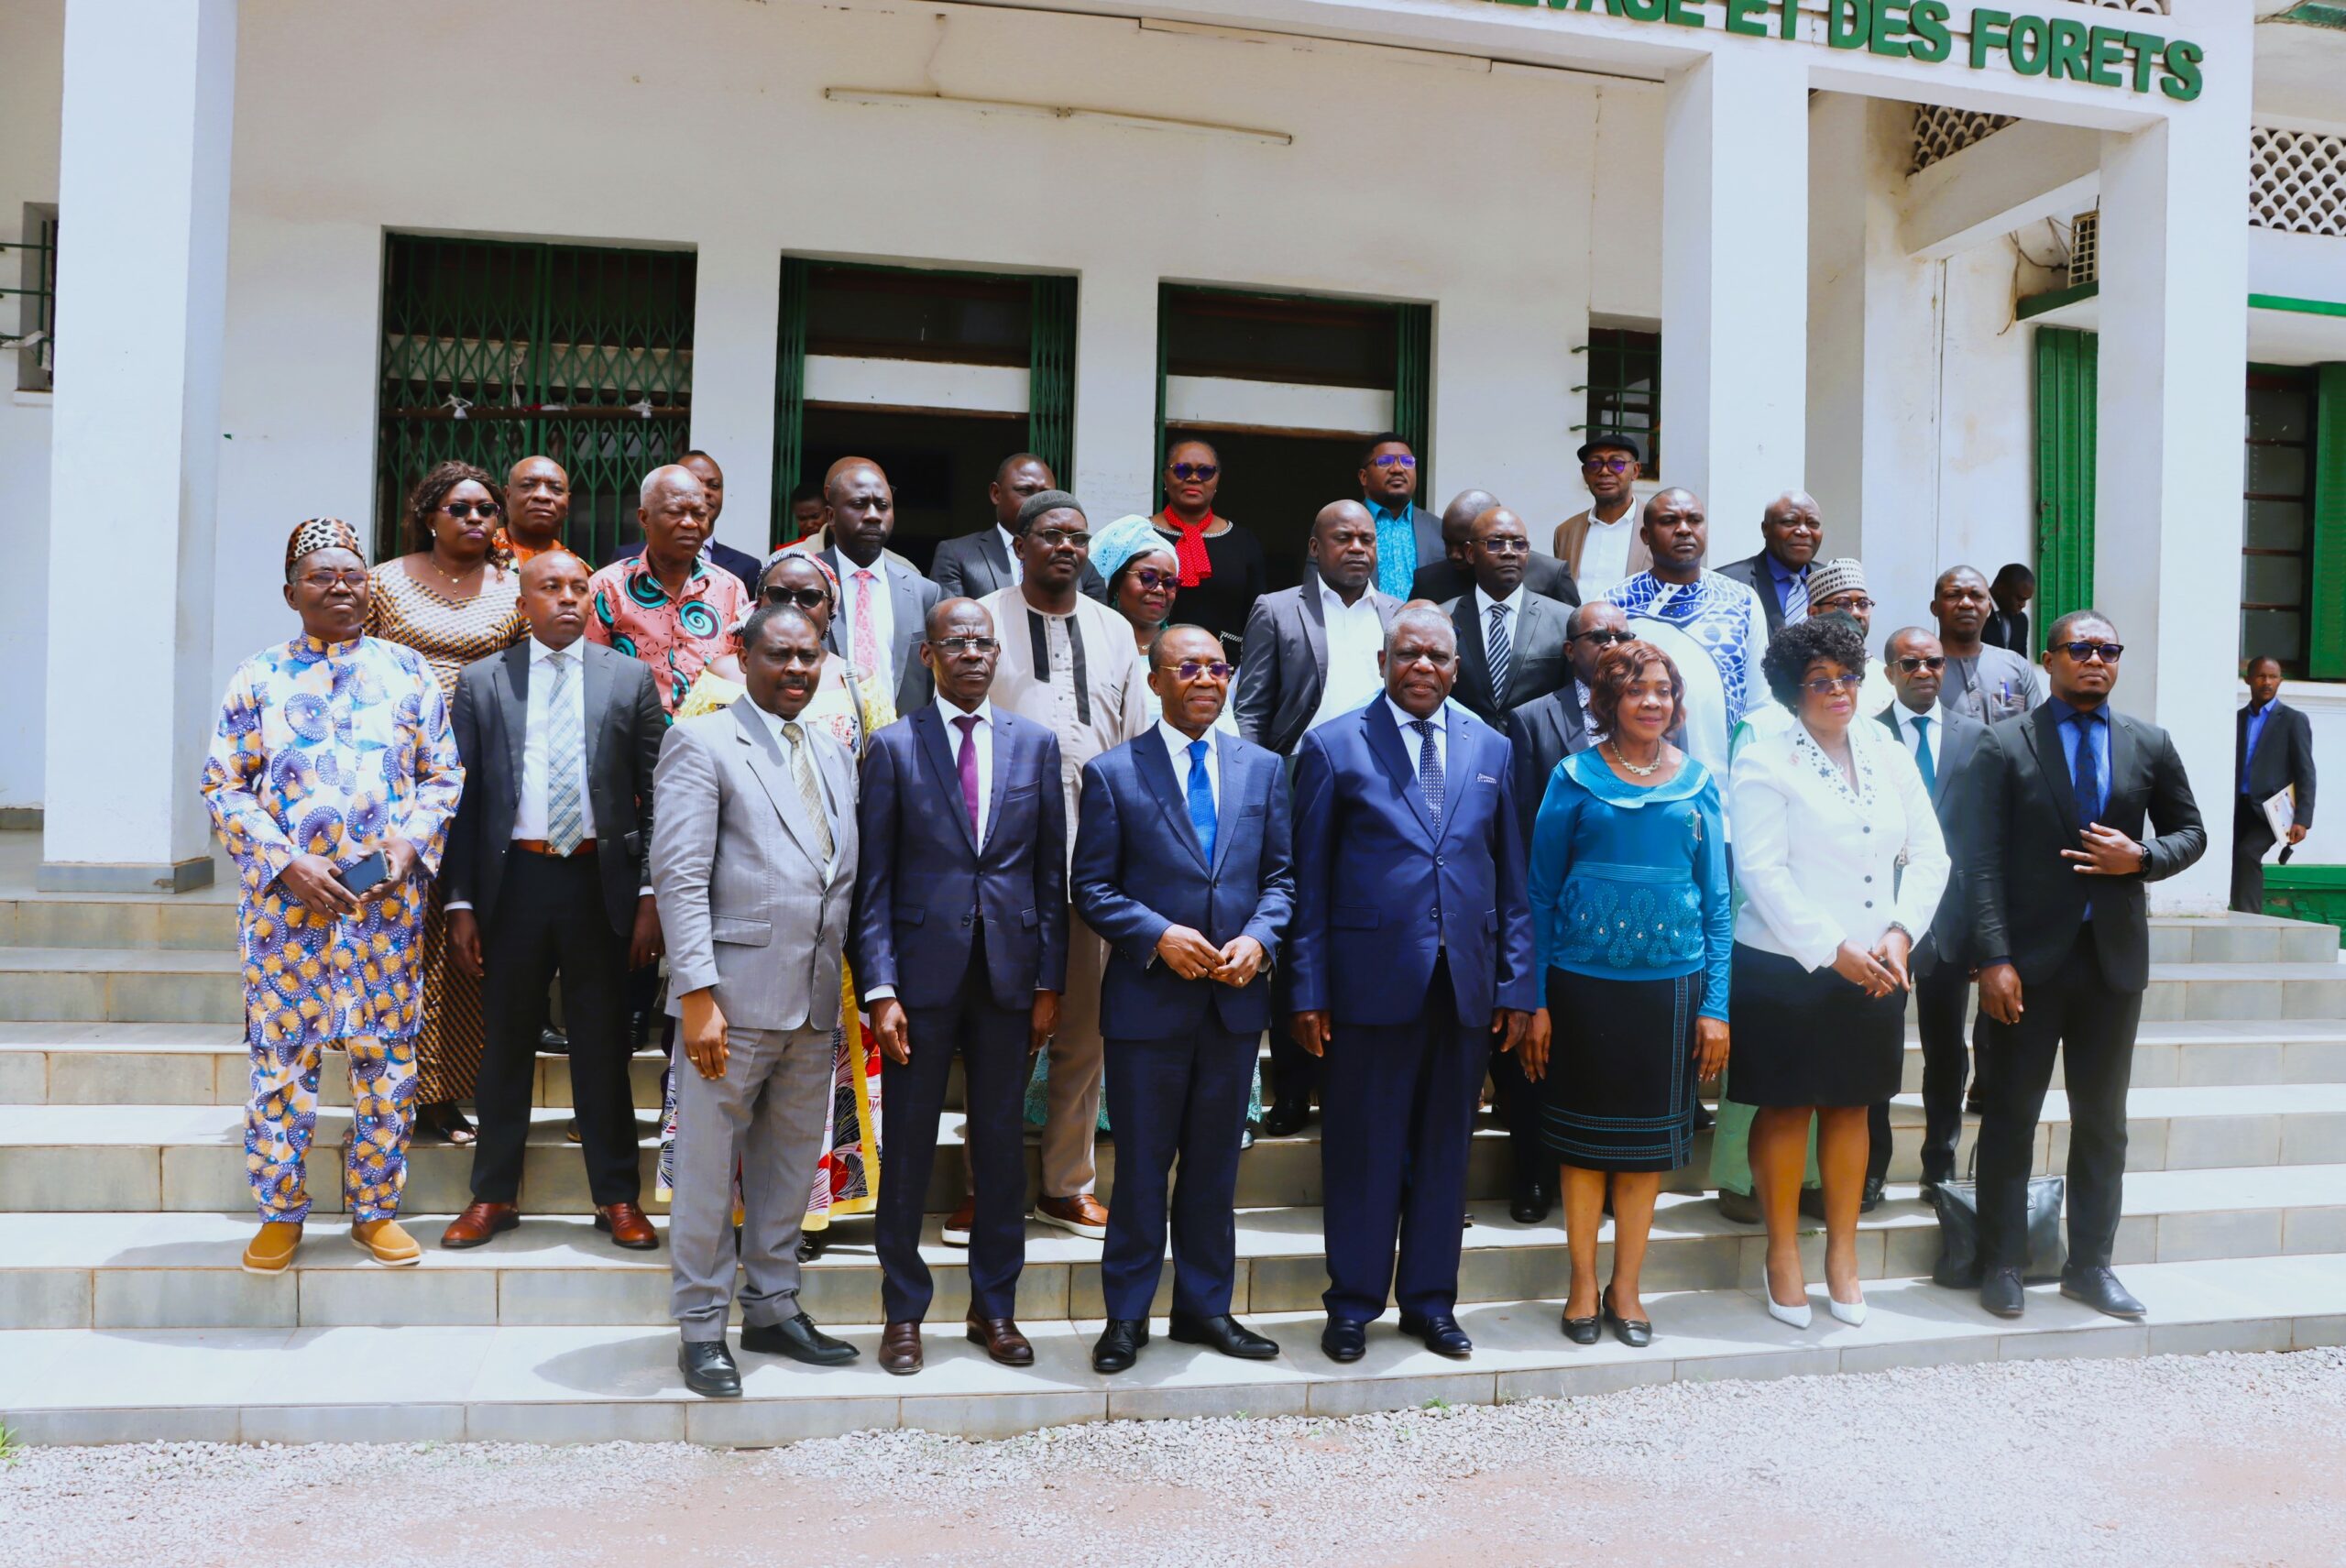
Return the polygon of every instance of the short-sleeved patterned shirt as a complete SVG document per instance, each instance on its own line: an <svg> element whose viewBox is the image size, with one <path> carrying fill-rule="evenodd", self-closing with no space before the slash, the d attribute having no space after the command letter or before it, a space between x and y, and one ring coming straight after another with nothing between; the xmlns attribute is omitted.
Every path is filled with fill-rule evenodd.
<svg viewBox="0 0 2346 1568"><path fill-rule="evenodd" d="M735 650L734 630L751 608L747 591L733 575L696 557L681 598L672 599L645 558L639 556L614 562L596 572L589 582L592 608L586 632L590 639L651 664L663 710L672 718L700 673L714 660Z"/></svg>

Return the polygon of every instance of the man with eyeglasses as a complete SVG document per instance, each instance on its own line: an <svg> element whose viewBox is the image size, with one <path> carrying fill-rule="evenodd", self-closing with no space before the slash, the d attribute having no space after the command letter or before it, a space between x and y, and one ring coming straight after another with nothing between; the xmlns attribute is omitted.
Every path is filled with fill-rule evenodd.
<svg viewBox="0 0 2346 1568"><path fill-rule="evenodd" d="M1567 652L1573 671L1573 681L1555 691L1515 707L1509 715L1508 732L1515 754L1518 807L1527 845L1551 772L1565 757L1587 749L1605 738L1589 707L1589 696L1598 663L1608 648L1637 640L1618 607L1600 598L1577 607L1566 621Z"/></svg>
<svg viewBox="0 0 2346 1568"><path fill-rule="evenodd" d="M1273 1016L1269 972L1292 911L1293 878L1287 772L1278 756L1217 729L1232 674L1217 639L1200 628L1175 624L1159 631L1150 646L1148 683L1162 703L1162 718L1151 730L1087 763L1069 887L1077 907L1111 947L1100 999L1110 1117L1117 1145L1116 1193L1100 1266L1106 1324L1091 1354L1094 1370L1107 1375L1129 1370L1145 1343L1166 1256L1168 1212L1174 1272L1168 1337L1242 1359L1271 1359L1279 1347L1231 1315L1236 1266L1234 1210L1239 1160L1259 1040Z"/></svg>
<svg viewBox="0 0 2346 1568"><path fill-rule="evenodd" d="M1635 436L1606 433L1589 439L1576 452L1582 477L1592 497L1592 507L1559 523L1553 537L1552 554L1565 563L1582 595L1592 598L1605 595L1612 585L1648 570L1652 559L1635 511L1634 485L1642 473L1643 450Z"/></svg>
<svg viewBox="0 0 2346 1568"><path fill-rule="evenodd" d="M2110 707L2123 646L2110 620L2090 609L2064 615L2049 630L2044 659L2053 696L2021 720L1991 725L1964 777L1972 854L1968 900L1991 1064L1978 1155L1982 1306L1998 1317L2017 1318L2025 1308L2021 1276L2027 1251L2027 1188L2037 1124L2057 1054L2070 1117L2066 1180L2068 1255L2060 1291L2108 1315L2133 1320L2144 1312L2110 1268L2121 1207L2132 1053L2150 971L2145 883L2182 872L2205 852L2206 836L2178 751L2164 729Z"/></svg>
<svg viewBox="0 0 2346 1568"><path fill-rule="evenodd" d="M1567 624L1572 611L1552 600L1529 594L1524 581L1533 553L1526 526L1515 512L1495 506L1477 516L1471 528L1470 560L1474 576L1474 589L1448 607L1461 650L1454 696L1504 736L1509 732L1510 708L1568 685L1574 673L1567 651Z"/></svg>
<svg viewBox="0 0 2346 1568"><path fill-rule="evenodd" d="M1958 565L1944 572L1936 580L1930 606L1948 663L1941 701L1952 710L1987 724L2033 709L2045 700L2045 685L2024 653L1986 643L1982 634L1995 606L1989 582L1969 565Z"/></svg>
<svg viewBox="0 0 2346 1568"><path fill-rule="evenodd" d="M1440 518L1415 505L1420 479L1419 461L1409 443L1396 432L1387 432L1373 436L1365 445L1358 474L1364 501L1376 529L1378 590L1400 603L1413 597L1412 583L1424 565L1441 561L1444 550Z"/></svg>
<svg viewBox="0 0 2346 1568"><path fill-rule="evenodd" d="M1471 594L1475 587L1472 555L1472 527L1475 517L1502 504L1486 491L1471 488L1455 496L1442 515L1442 559L1420 565L1406 598L1429 600L1450 609L1452 602ZM1580 593L1565 563L1554 556L1534 551L1529 556L1523 581L1528 592L1573 608L1580 603Z"/></svg>
<svg viewBox="0 0 2346 1568"><path fill-rule="evenodd" d="M1763 549L1753 556L1718 567L1719 574L1751 588L1760 599L1769 637L1816 612L1816 591L1811 576L1824 532L1817 502L1803 492L1787 491L1773 499L1764 510L1761 521Z"/></svg>
<svg viewBox="0 0 2346 1568"><path fill-rule="evenodd" d="M1017 517L1022 580L981 600L1002 643L991 693L995 707L1040 723L1058 739L1065 821L1079 821L1084 764L1149 729L1146 673L1129 625L1117 612L1080 593L1080 574L1089 558L1091 532L1082 506L1073 495L1054 488L1026 499ZM1109 1211L1095 1198L1094 1146L1101 1094L1100 981L1106 956L1103 940L1075 913L1069 916L1066 990L1047 1063L1046 1118L1040 1146L1042 1185L1035 1213L1043 1222L1092 1240L1104 1237ZM947 1241L953 1242L962 1213L948 1219Z"/></svg>
<svg viewBox="0 0 2346 1568"><path fill-rule="evenodd" d="M964 1068L963 1168L971 1195L967 1335L1001 1364L1031 1365L1032 1348L1014 1324L1014 1298L1024 1255L1025 1180L1023 1112L1028 1063L1057 1028L1067 972L1067 837L1058 740L1049 729L990 700L1001 651L993 619L978 601L953 597L930 610L920 652L936 684L937 701L877 731L862 762L859 818L861 852L850 960L882 1054L884 1174L874 1228L885 1321L878 1363L890 1375L913 1375L925 1365L920 1328L934 1298L931 1273L920 1252L924 1214L952 1062L958 1051Z"/></svg>
<svg viewBox="0 0 2346 1568"><path fill-rule="evenodd" d="M968 534L946 540L937 546L929 574L944 597L981 598L1018 583L1021 573L1016 549L1016 518L1026 499L1058 486L1048 466L1034 453L1016 453L1002 460L989 487L989 499L994 513L993 524ZM1082 573L1081 588L1089 596L1106 602L1106 586L1088 561Z"/></svg>

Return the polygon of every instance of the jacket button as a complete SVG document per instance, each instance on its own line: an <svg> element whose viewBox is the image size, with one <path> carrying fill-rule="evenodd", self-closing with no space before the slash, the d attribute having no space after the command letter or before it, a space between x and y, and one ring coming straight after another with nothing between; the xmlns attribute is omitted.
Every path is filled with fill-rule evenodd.
<svg viewBox="0 0 2346 1568"><path fill-rule="evenodd" d="M1873 879L1870 875L1867 875L1863 879L1865 883L1869 884Z"/></svg>
<svg viewBox="0 0 2346 1568"><path fill-rule="evenodd" d="M970 927L971 923L971 916L965 915L960 919L960 925L964 927Z"/></svg>
<svg viewBox="0 0 2346 1568"><path fill-rule="evenodd" d="M1864 908L1871 909L1874 905L1873 901L1865 901Z"/></svg>

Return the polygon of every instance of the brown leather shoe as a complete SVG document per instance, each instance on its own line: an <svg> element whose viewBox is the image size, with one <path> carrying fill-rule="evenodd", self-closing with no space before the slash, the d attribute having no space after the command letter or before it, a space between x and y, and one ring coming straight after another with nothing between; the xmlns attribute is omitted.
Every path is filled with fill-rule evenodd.
<svg viewBox="0 0 2346 1568"><path fill-rule="evenodd" d="M516 1205L476 1201L467 1206L444 1231L440 1245L446 1249L467 1249L483 1245L498 1234L514 1229L521 1222L521 1214Z"/></svg>
<svg viewBox="0 0 2346 1568"><path fill-rule="evenodd" d="M1066 1198L1039 1197L1036 1202L1035 1218L1091 1239L1104 1238L1109 1211L1090 1193Z"/></svg>
<svg viewBox="0 0 2346 1568"><path fill-rule="evenodd" d="M970 1245L970 1234L974 1221L974 1199L965 1199L945 1222L942 1227L941 1238L945 1245L964 1248Z"/></svg>
<svg viewBox="0 0 2346 1568"><path fill-rule="evenodd" d="M597 1207L594 1227L610 1234L616 1245L630 1250L652 1250L658 1247L658 1234L641 1208L630 1201Z"/></svg>
<svg viewBox="0 0 2346 1568"><path fill-rule="evenodd" d="M1034 1363L1034 1353L1031 1345L1012 1319L981 1319L972 1313L966 1321L967 1337L970 1343L981 1344L994 1362L1010 1366L1028 1366Z"/></svg>
<svg viewBox="0 0 2346 1568"><path fill-rule="evenodd" d="M882 1371L892 1375L904 1376L917 1373L923 1369L925 1363L920 1324L916 1322L892 1322L884 1325L877 1363Z"/></svg>

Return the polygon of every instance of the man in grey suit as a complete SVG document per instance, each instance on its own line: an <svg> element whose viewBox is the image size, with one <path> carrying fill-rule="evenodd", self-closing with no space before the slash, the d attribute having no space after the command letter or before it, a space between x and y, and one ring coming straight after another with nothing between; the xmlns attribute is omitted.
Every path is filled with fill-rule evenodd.
<svg viewBox="0 0 2346 1568"><path fill-rule="evenodd" d="M1966 841L1961 774L1987 731L1979 721L1941 705L1946 663L1944 646L1934 632L1912 626L1893 633L1884 645L1884 665L1898 699L1877 717L1906 745L1923 776L1947 842L1953 871L1932 926L1914 946L1911 964L1924 1062L1923 1098L1927 1125L1921 1157L1925 1187L1952 1179L1961 1124L1965 1071L1965 1025L1971 979L1966 875L1975 849ZM1889 1157L1890 1128L1887 1104L1874 1108L1868 1198L1876 1197Z"/></svg>
<svg viewBox="0 0 2346 1568"><path fill-rule="evenodd" d="M1573 673L1568 648L1569 609L1529 592L1524 584L1532 549L1526 525L1506 508L1492 508L1479 515L1473 523L1470 562L1474 574L1474 589L1449 606L1458 647L1458 667L1453 697L1504 736L1509 734L1509 709L1570 685Z"/></svg>
<svg viewBox="0 0 2346 1568"><path fill-rule="evenodd" d="M630 1078L626 976L655 960L661 947L660 918L645 876L645 843L653 821L654 770L666 725L650 665L583 638L590 604L589 568L560 546L535 555L521 568L521 604L532 628L530 639L462 671L452 705L452 725L467 779L444 861L451 947L458 967L481 979L487 1040L476 1093L479 1118L470 1203L443 1234L444 1247L472 1248L515 1226L537 1057L550 985L560 971L574 1104L597 1228L631 1251L656 1248L657 1235L641 1210L639 1144Z"/></svg>
<svg viewBox="0 0 2346 1568"><path fill-rule="evenodd" d="M1058 488L1054 475L1043 459L1028 452L1004 457L988 490L996 519L992 526L939 543L929 571L944 599L961 597L980 598L1019 583L1021 571L1015 550L1018 510L1030 497ZM1108 599L1104 582L1087 560L1080 573L1079 591L1102 603Z"/></svg>
<svg viewBox="0 0 2346 1568"><path fill-rule="evenodd" d="M826 638L826 645L893 696L898 713L911 712L933 700L933 683L917 652L927 611L943 597L940 587L887 549L894 527L893 492L880 466L867 459L848 456L833 466L824 483L828 544L817 552L836 574L840 588L839 603Z"/></svg>
<svg viewBox="0 0 2346 1568"><path fill-rule="evenodd" d="M801 1225L832 1090L832 1033L840 1017L842 948L850 927L859 847L852 763L827 731L796 719L815 693L826 652L812 621L794 607L771 606L753 612L740 634L745 696L728 708L679 722L667 732L655 777L661 808L652 838L652 872L670 954L671 1012L679 1019L674 1195L671 1208L672 1310L683 1332L678 1360L687 1387L703 1397L739 1398L740 1377L724 1340L736 1265L731 1193L738 1157L746 1216L739 1243L744 1349L827 1366L855 1359L854 1347L822 1333L799 1304Z"/></svg>
<svg viewBox="0 0 2346 1568"><path fill-rule="evenodd" d="M1410 587L1410 598L1445 604L1472 593L1474 584L1471 557L1473 520L1501 503L1485 490L1469 489L1455 496L1441 518L1444 557L1420 566ZM1529 592L1571 607L1580 604L1580 595L1568 565L1558 557L1533 552L1523 582Z"/></svg>

